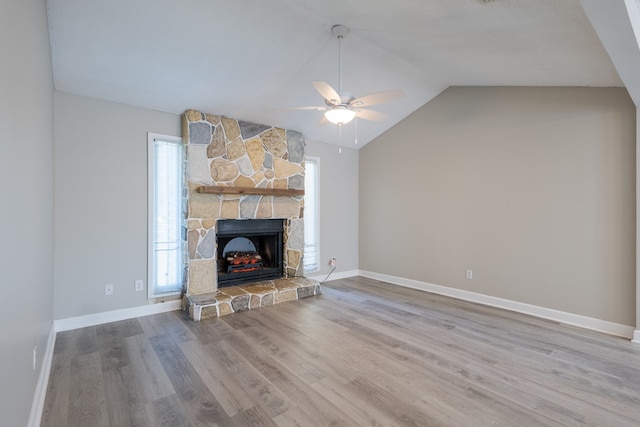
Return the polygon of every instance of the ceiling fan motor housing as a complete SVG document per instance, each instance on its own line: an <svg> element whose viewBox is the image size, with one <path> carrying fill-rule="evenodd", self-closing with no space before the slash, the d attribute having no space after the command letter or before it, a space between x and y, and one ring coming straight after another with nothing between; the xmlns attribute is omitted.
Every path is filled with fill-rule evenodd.
<svg viewBox="0 0 640 427"><path fill-rule="evenodd" d="M350 104L355 98L351 93L346 91L343 91L339 93L340 98L340 102L338 103L331 102L332 100L325 99L324 101L326 105L330 106L331 107L335 105L342 105L346 106Z"/></svg>
<svg viewBox="0 0 640 427"><path fill-rule="evenodd" d="M337 24L332 27L331 30L332 35L338 38L341 38L345 36L350 32L349 28L343 25Z"/></svg>

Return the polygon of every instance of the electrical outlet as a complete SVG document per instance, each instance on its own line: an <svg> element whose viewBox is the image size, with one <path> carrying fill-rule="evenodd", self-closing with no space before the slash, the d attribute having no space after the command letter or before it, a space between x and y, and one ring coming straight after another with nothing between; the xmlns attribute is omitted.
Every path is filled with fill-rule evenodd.
<svg viewBox="0 0 640 427"><path fill-rule="evenodd" d="M466 270L466 279L468 280L472 280L473 276L472 270Z"/></svg>
<svg viewBox="0 0 640 427"><path fill-rule="evenodd" d="M37 346L35 346L33 350L33 370L35 371L37 368Z"/></svg>
<svg viewBox="0 0 640 427"><path fill-rule="evenodd" d="M332 267L336 267L337 261L335 257L332 257L330 261L330 266Z"/></svg>
<svg viewBox="0 0 640 427"><path fill-rule="evenodd" d="M142 280L135 280L135 291L143 291L144 289L144 281Z"/></svg>
<svg viewBox="0 0 640 427"><path fill-rule="evenodd" d="M105 287L105 295L108 296L113 295L114 291L114 285L112 284L106 284Z"/></svg>

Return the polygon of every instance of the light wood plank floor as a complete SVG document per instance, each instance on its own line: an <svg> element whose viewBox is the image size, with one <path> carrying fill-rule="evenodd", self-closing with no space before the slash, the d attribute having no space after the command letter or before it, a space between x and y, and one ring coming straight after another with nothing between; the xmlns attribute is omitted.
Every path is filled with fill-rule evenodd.
<svg viewBox="0 0 640 427"><path fill-rule="evenodd" d="M60 333L57 337L42 426L425 426L640 426L640 347L621 339L522 315L361 278L326 282L321 296L195 323L179 311Z"/></svg>

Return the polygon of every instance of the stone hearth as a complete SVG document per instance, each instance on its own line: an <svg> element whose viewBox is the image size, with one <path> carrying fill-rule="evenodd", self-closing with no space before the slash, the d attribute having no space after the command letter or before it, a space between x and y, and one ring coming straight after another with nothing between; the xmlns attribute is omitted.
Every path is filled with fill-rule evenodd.
<svg viewBox="0 0 640 427"><path fill-rule="evenodd" d="M289 278L263 281L239 286L225 287L215 292L189 296L183 299L183 310L188 312L190 317L196 321L223 316L240 311L254 309L284 302L292 301L311 296L317 295L321 292L320 285L317 281L304 278Z"/></svg>

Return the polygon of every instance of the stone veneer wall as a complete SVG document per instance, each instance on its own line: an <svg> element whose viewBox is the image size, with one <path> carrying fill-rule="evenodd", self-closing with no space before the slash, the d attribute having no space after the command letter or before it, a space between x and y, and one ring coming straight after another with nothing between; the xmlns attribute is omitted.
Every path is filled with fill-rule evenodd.
<svg viewBox="0 0 640 427"><path fill-rule="evenodd" d="M284 218L285 222L284 239L284 277L302 277L303 269L304 227L303 220L303 197L260 196L254 195L219 195L198 193L198 188L204 185L243 187L304 189L304 158L305 144L302 133L190 110L183 114L183 136L187 151L187 224L188 260L187 295L197 295L217 291L216 235L215 228L218 219Z"/></svg>

